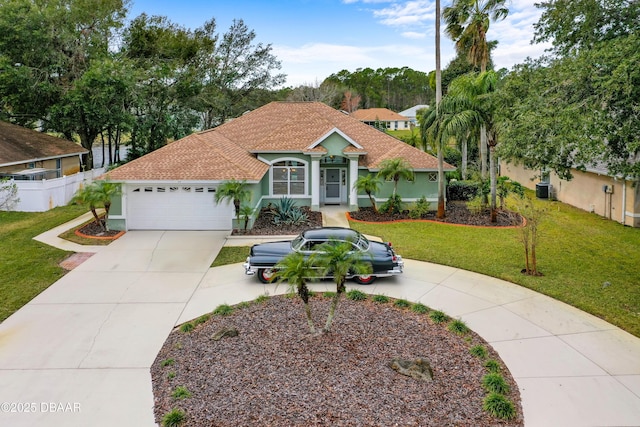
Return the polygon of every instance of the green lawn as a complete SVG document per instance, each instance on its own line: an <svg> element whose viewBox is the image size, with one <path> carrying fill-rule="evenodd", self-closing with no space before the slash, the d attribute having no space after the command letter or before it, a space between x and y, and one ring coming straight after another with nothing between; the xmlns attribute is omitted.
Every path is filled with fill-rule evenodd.
<svg viewBox="0 0 640 427"><path fill-rule="evenodd" d="M520 272L524 267L524 249L518 239L518 229L501 229L471 228L431 223L404 223L375 225L352 222L350 226L364 233L380 236L383 240L392 242L397 252L407 258L452 266L504 279L553 297L604 319L640 337L640 229L630 228L558 202L545 202L550 208L540 228L541 233L538 251L538 268L543 277L526 276Z"/></svg>
<svg viewBox="0 0 640 427"><path fill-rule="evenodd" d="M67 206L58 208L42 213L10 212L0 211L0 321L2 321L64 275L64 270L57 264L70 254L31 239L43 232L72 219L86 212L86 208L78 206Z"/></svg>

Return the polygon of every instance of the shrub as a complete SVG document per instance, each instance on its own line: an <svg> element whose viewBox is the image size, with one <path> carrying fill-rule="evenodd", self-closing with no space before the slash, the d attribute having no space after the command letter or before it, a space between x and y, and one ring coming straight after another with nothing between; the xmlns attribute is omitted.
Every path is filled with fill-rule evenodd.
<svg viewBox="0 0 640 427"><path fill-rule="evenodd" d="M269 300L269 296L265 294L263 294L259 296L254 300L257 303L264 303L268 301Z"/></svg>
<svg viewBox="0 0 640 427"><path fill-rule="evenodd" d="M374 295L372 298L373 301L377 303L388 303L390 298L385 295Z"/></svg>
<svg viewBox="0 0 640 427"><path fill-rule="evenodd" d="M188 322L181 325L180 330L182 332L187 333L191 332L194 328L195 327L192 322Z"/></svg>
<svg viewBox="0 0 640 427"><path fill-rule="evenodd" d="M216 315L221 315L223 316L231 314L233 311L233 307L230 306L226 304L222 304L220 305L214 309L213 314Z"/></svg>
<svg viewBox="0 0 640 427"><path fill-rule="evenodd" d="M176 374L174 371L171 371L167 373L167 379L171 380L171 379L175 378Z"/></svg>
<svg viewBox="0 0 640 427"><path fill-rule="evenodd" d="M515 417L516 413L515 408L512 402L504 396L500 394L496 393L491 393L485 397L483 404L483 409L488 412L492 415L498 418L505 419L511 419Z"/></svg>
<svg viewBox="0 0 640 427"><path fill-rule="evenodd" d="M360 301L365 300L367 299L367 295L363 292L355 289L348 291L346 295L349 299L356 301Z"/></svg>
<svg viewBox="0 0 640 427"><path fill-rule="evenodd" d="M401 197L397 194L390 196L382 205L378 211L388 213L395 214L399 214L402 210L402 201Z"/></svg>
<svg viewBox="0 0 640 427"><path fill-rule="evenodd" d="M442 323L447 322L450 318L444 312L437 310L431 312L429 316L430 316L431 320L436 323Z"/></svg>
<svg viewBox="0 0 640 427"><path fill-rule="evenodd" d="M450 181L447 188L448 196L448 200L455 201L469 201L481 194L480 187L480 183L475 181Z"/></svg>
<svg viewBox="0 0 640 427"><path fill-rule="evenodd" d="M194 325L195 326L200 325L198 324L204 323L211 318L211 314L206 314L199 317L193 321Z"/></svg>
<svg viewBox="0 0 640 427"><path fill-rule="evenodd" d="M162 427L177 427L181 425L185 421L186 415L185 417L185 412L179 409L175 408L169 412L164 415L162 422Z"/></svg>
<svg viewBox="0 0 640 427"><path fill-rule="evenodd" d="M181 400L186 398L191 397L192 393L185 387L183 386L179 386L173 391L172 396L174 399Z"/></svg>
<svg viewBox="0 0 640 427"><path fill-rule="evenodd" d="M448 327L449 331L453 332L459 335L463 335L469 332L469 329L467 325L463 321L459 319L455 319L450 323Z"/></svg>
<svg viewBox="0 0 640 427"><path fill-rule="evenodd" d="M162 361L161 364L162 367L171 366L175 363L175 360L173 358L169 358Z"/></svg>
<svg viewBox="0 0 640 427"><path fill-rule="evenodd" d="M475 356L481 359L485 359L488 355L488 353L485 347L481 345L477 345L470 348L470 353Z"/></svg>
<svg viewBox="0 0 640 427"><path fill-rule="evenodd" d="M469 211L474 215L478 215L482 213L484 209L484 206L483 197L480 195L475 197L470 201L466 202L466 206Z"/></svg>
<svg viewBox="0 0 640 427"><path fill-rule="evenodd" d="M492 392L501 394L505 394L509 392L509 386L501 375L497 373L489 373L483 377L482 382L483 387L489 392Z"/></svg>
<svg viewBox="0 0 640 427"><path fill-rule="evenodd" d="M308 222L308 215L299 208L296 205L294 200L283 196L275 206L276 207L270 209L270 213L274 216L272 220L274 224L293 225L300 225Z"/></svg>
<svg viewBox="0 0 640 427"><path fill-rule="evenodd" d="M411 306L411 303L408 301L404 299L399 299L394 302L394 306L397 307L402 308L406 308Z"/></svg>
<svg viewBox="0 0 640 427"><path fill-rule="evenodd" d="M493 359L490 359L486 361L484 366L486 367L489 372L494 373L499 373L501 369L500 365L497 361Z"/></svg>
<svg viewBox="0 0 640 427"><path fill-rule="evenodd" d="M430 204L423 195L416 203L414 207L410 210L409 215L411 218L416 219L422 218L424 216L430 211Z"/></svg>
<svg viewBox="0 0 640 427"><path fill-rule="evenodd" d="M421 314L425 314L429 312L429 308L425 305L420 303L416 303L411 306L411 310L416 313Z"/></svg>

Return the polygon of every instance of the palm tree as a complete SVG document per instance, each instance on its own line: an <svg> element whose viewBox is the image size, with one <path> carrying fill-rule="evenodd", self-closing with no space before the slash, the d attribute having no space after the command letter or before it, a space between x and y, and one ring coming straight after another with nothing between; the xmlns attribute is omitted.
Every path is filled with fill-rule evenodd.
<svg viewBox="0 0 640 427"><path fill-rule="evenodd" d="M215 196L215 202L218 203L225 200L232 201L234 205L236 218L239 217L241 202L247 199L251 196L251 192L248 190L246 181L229 180L220 185L217 189Z"/></svg>
<svg viewBox="0 0 640 427"><path fill-rule="evenodd" d="M375 175L371 174L367 174L367 175L359 177L354 184L354 188L359 192L364 192L368 195L373 209L375 213L379 213L378 212L375 200L372 194L374 194L379 191L379 189L381 182Z"/></svg>
<svg viewBox="0 0 640 427"><path fill-rule="evenodd" d="M304 303L308 326L311 333L315 335L315 327L312 318L311 309L309 303L310 292L307 285L307 281L317 276L317 271L313 265L313 260L306 258L302 253L294 252L289 254L275 265L275 273L274 277L277 283L288 282L290 289L296 289L298 295Z"/></svg>
<svg viewBox="0 0 640 427"><path fill-rule="evenodd" d="M398 181L402 178L409 180L414 179L414 174L413 170L407 161L401 158L385 159L380 165L380 169L377 176L386 180L390 179L394 181L393 197L397 194L397 189Z"/></svg>
<svg viewBox="0 0 640 427"><path fill-rule="evenodd" d="M469 62L480 69L481 73L486 71L490 58L491 42L487 41L486 35L489 29L491 20L497 21L506 18L509 12L505 5L508 0L453 0L452 5L444 9L444 19L446 23L445 31L450 38L455 41L458 51L467 51ZM483 178L486 177L486 162L488 141L486 131L481 128L480 135L480 142L481 168Z"/></svg>
<svg viewBox="0 0 640 427"><path fill-rule="evenodd" d="M345 292L346 288L345 286L346 278L349 274L369 274L373 271L371 264L363 260L363 256L361 252L355 250L352 244L348 242L342 242L334 240L330 241L319 246L315 264L321 269L320 276L332 276L336 284L336 293L333 297L326 323L323 330L326 334L330 330L341 295Z"/></svg>
<svg viewBox="0 0 640 427"><path fill-rule="evenodd" d="M445 189L444 166L444 149L448 141L443 135L442 130L442 126L445 115L437 104L435 107L431 108L423 115L421 123L422 145L426 148L427 146L436 147L438 162L438 204L436 217L440 219L445 218Z"/></svg>
<svg viewBox="0 0 640 427"><path fill-rule="evenodd" d="M476 131L481 127L486 128L487 142L489 147L491 194L491 221L495 223L497 219L496 192L497 182L495 162L495 151L498 141L498 128L494 118L495 108L492 95L496 88L498 76L493 70L478 75L469 74L458 77L450 84L448 93L441 103L441 120L436 128L432 129L434 137L448 139L454 137L459 137L471 131Z"/></svg>
<svg viewBox="0 0 640 427"><path fill-rule="evenodd" d="M99 181L95 181L79 189L70 202L87 206L93 214L96 224L102 226L105 231L108 231L108 224L107 222L112 198L120 193L120 185L104 180ZM104 221L101 221L97 213L97 208L102 206L105 210L105 216Z"/></svg>
<svg viewBox="0 0 640 427"><path fill-rule="evenodd" d="M436 101L435 112L436 118L439 122L439 110L442 97L441 59L440 44L440 29L441 13L440 0L436 0L436 36L435 34L436 42ZM445 208L444 195L445 191L444 184L444 140L437 140L438 179L438 199L437 218L441 219L445 217Z"/></svg>

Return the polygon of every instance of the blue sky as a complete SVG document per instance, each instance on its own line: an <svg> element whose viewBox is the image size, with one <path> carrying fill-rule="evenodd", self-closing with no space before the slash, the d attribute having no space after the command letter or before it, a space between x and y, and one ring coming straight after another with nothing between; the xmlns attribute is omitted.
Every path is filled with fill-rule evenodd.
<svg viewBox="0 0 640 427"><path fill-rule="evenodd" d="M282 64L281 72L287 75L286 87L319 83L332 73L345 69L351 71L361 68L409 67L427 73L435 68L434 25L435 0L182 0L131 0L130 18L143 14L167 16L169 20L186 28L195 29L211 18L215 18L219 34L226 32L234 19L243 19L246 25L256 33L256 42L273 45L273 52ZM510 14L504 21L492 23L488 35L488 39L500 41L493 55L496 66L510 68L515 64L523 62L527 56L539 57L549 45L531 45L533 26L538 20L541 12L533 5L537 0L512 0L509 4ZM443 68L454 56L453 42L442 33L442 62ZM442 7L448 6L452 0L441 0Z"/></svg>

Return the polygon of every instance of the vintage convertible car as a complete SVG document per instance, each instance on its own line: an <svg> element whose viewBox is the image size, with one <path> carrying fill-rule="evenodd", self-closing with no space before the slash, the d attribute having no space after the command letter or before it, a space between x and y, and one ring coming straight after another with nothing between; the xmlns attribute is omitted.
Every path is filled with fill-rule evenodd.
<svg viewBox="0 0 640 427"><path fill-rule="evenodd" d="M346 278L352 278L360 284L370 284L378 277L397 275L403 272L404 263L401 256L395 253L390 243L383 243L369 240L357 231L348 228L332 227L327 227L307 230L291 241L283 241L257 244L252 247L249 256L244 264L246 275L257 275L259 280L263 283L269 283L273 278L275 265L288 254L292 252L299 252L309 257L318 251L318 247L322 244L331 241L348 242L353 246L353 250L363 253L363 261L370 263L372 268L371 274L365 275L351 275Z"/></svg>

